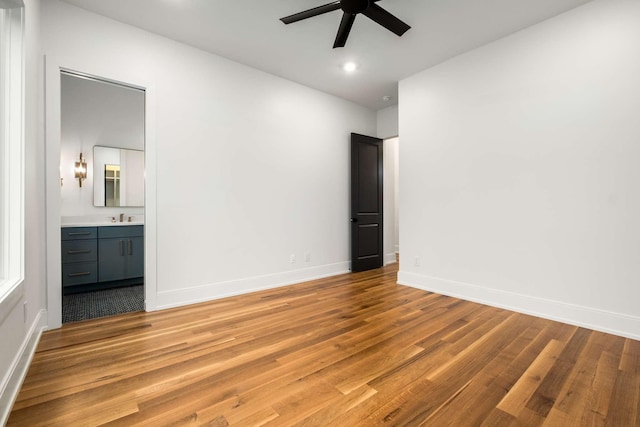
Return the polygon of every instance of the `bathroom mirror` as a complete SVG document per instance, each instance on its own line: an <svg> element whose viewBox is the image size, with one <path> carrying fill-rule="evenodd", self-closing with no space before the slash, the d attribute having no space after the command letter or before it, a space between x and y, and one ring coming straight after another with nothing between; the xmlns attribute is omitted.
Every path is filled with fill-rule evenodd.
<svg viewBox="0 0 640 427"><path fill-rule="evenodd" d="M94 206L101 207L144 207L144 151L102 146L93 146L93 170Z"/></svg>

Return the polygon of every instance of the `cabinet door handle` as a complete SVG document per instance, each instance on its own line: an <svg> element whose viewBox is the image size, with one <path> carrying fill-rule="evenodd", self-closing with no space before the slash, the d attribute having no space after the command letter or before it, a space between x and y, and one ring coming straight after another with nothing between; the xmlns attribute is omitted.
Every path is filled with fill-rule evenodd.
<svg viewBox="0 0 640 427"><path fill-rule="evenodd" d="M132 240L128 240L128 255L132 255Z"/></svg>
<svg viewBox="0 0 640 427"><path fill-rule="evenodd" d="M70 236L80 236L89 235L92 233L90 232L71 232L67 234Z"/></svg>
<svg viewBox="0 0 640 427"><path fill-rule="evenodd" d="M68 274L68 277L73 277L86 276L91 274L91 272L80 272L76 273L72 273Z"/></svg>
<svg viewBox="0 0 640 427"><path fill-rule="evenodd" d="M119 241L120 249L120 256L124 256L124 241L122 240Z"/></svg>
<svg viewBox="0 0 640 427"><path fill-rule="evenodd" d="M89 253L92 251L90 250L68 250L67 253L70 254L82 254Z"/></svg>

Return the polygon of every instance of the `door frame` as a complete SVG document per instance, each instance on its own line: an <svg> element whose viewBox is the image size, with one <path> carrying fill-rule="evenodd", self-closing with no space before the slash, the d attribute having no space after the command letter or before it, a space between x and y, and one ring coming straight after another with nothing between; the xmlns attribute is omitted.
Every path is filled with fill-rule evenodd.
<svg viewBox="0 0 640 427"><path fill-rule="evenodd" d="M399 136L391 136L393 137L383 138L384 164L384 199L383 204L385 225L384 223L384 264L386 265L397 262L397 256L399 252L399 208L398 204L399 196Z"/></svg>
<svg viewBox="0 0 640 427"><path fill-rule="evenodd" d="M48 55L44 57L45 67L44 91L45 123L44 142L45 154L44 160L45 178L45 249L46 271L45 283L47 316L47 330L61 327L62 319L61 247L60 192L61 86L61 71L69 71L90 76L115 83L144 89L145 93L145 220L145 262L144 275L145 311L155 311L157 307L157 166L155 83L146 76L139 75L127 68L109 62L108 58L64 58Z"/></svg>

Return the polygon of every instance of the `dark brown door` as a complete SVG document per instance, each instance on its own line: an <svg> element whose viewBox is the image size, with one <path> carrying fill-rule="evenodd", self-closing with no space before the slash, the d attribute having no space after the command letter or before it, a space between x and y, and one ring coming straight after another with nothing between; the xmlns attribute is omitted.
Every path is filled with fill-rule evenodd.
<svg viewBox="0 0 640 427"><path fill-rule="evenodd" d="M377 268L383 266L383 141L377 138L351 133L351 257L352 271L362 271Z"/></svg>

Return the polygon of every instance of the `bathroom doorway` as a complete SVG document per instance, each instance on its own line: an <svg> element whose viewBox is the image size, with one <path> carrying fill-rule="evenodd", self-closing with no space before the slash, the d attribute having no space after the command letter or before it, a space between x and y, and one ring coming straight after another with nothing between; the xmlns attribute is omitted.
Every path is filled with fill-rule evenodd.
<svg viewBox="0 0 640 427"><path fill-rule="evenodd" d="M144 311L144 208L145 91L139 88L70 71L60 71L60 206L62 295L62 324L134 311Z"/></svg>
<svg viewBox="0 0 640 427"><path fill-rule="evenodd" d="M399 261L399 257L399 137L391 137L383 140L383 154L384 198L384 265Z"/></svg>

